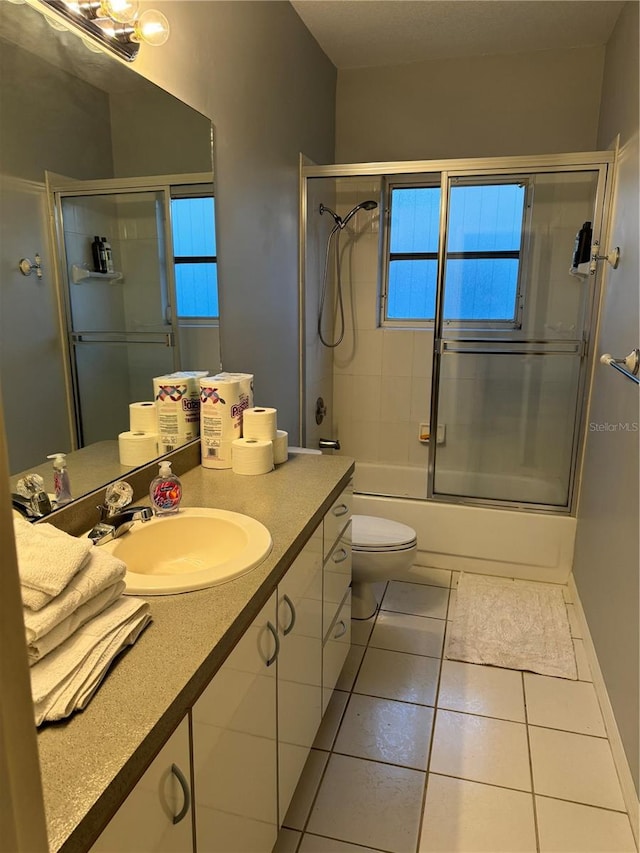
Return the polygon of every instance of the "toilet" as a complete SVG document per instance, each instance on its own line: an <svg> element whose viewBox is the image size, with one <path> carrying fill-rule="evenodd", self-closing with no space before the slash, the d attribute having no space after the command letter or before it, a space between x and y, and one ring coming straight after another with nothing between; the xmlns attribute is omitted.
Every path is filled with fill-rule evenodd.
<svg viewBox="0 0 640 853"><path fill-rule="evenodd" d="M409 526L389 519L363 515L352 515L352 618L365 620L374 615L378 606L373 587L374 583L403 576L413 563L417 549L417 539L415 530Z"/></svg>

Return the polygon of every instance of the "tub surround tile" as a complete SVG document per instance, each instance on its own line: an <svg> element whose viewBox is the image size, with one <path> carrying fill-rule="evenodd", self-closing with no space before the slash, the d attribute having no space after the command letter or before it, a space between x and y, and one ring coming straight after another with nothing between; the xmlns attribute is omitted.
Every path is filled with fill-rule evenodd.
<svg viewBox="0 0 640 853"><path fill-rule="evenodd" d="M450 710L524 723L525 719L525 712L521 673L513 670L471 664L447 660L443 660L438 701L438 707Z"/></svg>
<svg viewBox="0 0 640 853"><path fill-rule="evenodd" d="M535 796L540 848L540 853L568 853L573 850L582 853L636 853L636 848L628 816L625 814L544 797Z"/></svg>
<svg viewBox="0 0 640 853"><path fill-rule="evenodd" d="M606 738L606 731L593 684L581 681L572 681L528 673L524 673L524 680L528 722L534 725Z"/></svg>
<svg viewBox="0 0 640 853"><path fill-rule="evenodd" d="M445 588L395 581L391 581L389 585L381 606L383 610L413 615L442 619L446 619L449 591Z"/></svg>
<svg viewBox="0 0 640 853"><path fill-rule="evenodd" d="M442 652L445 623L440 619L380 611L370 641L370 646L395 651L439 658Z"/></svg>
<svg viewBox="0 0 640 853"><path fill-rule="evenodd" d="M428 779L423 824L418 853L515 853L536 853L536 838L532 798L530 794L430 773Z"/></svg>
<svg viewBox="0 0 640 853"><path fill-rule="evenodd" d="M624 812L624 803L608 741L596 737L530 726L529 731L534 791L538 794Z"/></svg>
<svg viewBox="0 0 640 853"><path fill-rule="evenodd" d="M394 853L413 853L417 846L425 774L415 770L333 754L327 767L324 782L319 792L308 823L308 829L311 833L333 837L354 844L377 848Z"/></svg>
<svg viewBox="0 0 640 853"><path fill-rule="evenodd" d="M526 791L532 790L526 729L524 724L443 710L437 710L435 728L431 755L430 772Z"/></svg>
<svg viewBox="0 0 640 853"><path fill-rule="evenodd" d="M426 705L434 705L441 661L433 658L406 654L368 647L354 688L354 692L407 702L411 702Z"/></svg>
<svg viewBox="0 0 640 853"><path fill-rule="evenodd" d="M335 752L376 761L395 764L420 770L426 770L434 712L432 708L390 700L354 694L344 715L334 747Z"/></svg>

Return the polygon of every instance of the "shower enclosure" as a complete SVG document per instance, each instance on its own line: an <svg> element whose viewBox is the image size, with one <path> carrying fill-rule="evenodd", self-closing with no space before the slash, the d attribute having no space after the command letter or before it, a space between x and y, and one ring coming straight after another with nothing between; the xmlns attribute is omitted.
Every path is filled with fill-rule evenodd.
<svg viewBox="0 0 640 853"><path fill-rule="evenodd" d="M303 167L301 185L301 301L302 309L301 420L305 445L317 447L319 438L339 439L342 453L356 457L356 491L367 494L509 508L571 513L584 424L583 418L602 265L584 263L571 271L577 231L590 222L593 248L604 235L613 152L570 155ZM330 269L325 296L325 330L329 313L338 319L344 302L345 332L340 345L327 349L318 338L317 319L323 288L323 264L334 219L319 214L320 204L339 217L374 198L344 228L340 245L341 300L337 298L336 271Z"/></svg>

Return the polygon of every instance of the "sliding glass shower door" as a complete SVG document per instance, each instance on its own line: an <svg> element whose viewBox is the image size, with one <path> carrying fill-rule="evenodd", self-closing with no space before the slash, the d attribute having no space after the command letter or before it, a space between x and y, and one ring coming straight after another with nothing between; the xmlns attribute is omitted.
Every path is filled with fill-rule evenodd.
<svg viewBox="0 0 640 853"><path fill-rule="evenodd" d="M515 174L443 174L443 226L440 251L431 422L438 424L444 440L430 448L429 496L444 500L491 501L562 508L570 506L595 279L586 267L570 274L576 232L588 221L598 236L602 216L605 170L592 168Z"/></svg>

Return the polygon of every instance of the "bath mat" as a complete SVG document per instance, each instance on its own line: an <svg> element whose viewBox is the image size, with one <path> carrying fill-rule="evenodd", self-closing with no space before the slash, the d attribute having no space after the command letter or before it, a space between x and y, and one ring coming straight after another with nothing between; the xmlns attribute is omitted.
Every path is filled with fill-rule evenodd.
<svg viewBox="0 0 640 853"><path fill-rule="evenodd" d="M459 582L453 621L445 657L449 659L530 671L541 674L577 680L577 671L567 612L561 588L547 584L462 573Z"/></svg>

